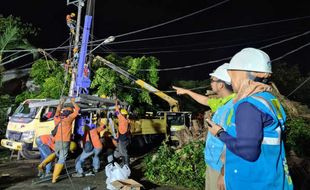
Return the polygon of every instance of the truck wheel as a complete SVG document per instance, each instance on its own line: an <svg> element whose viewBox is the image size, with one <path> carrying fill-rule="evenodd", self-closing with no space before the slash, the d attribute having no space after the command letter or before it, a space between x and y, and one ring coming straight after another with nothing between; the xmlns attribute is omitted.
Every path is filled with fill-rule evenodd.
<svg viewBox="0 0 310 190"><path fill-rule="evenodd" d="M20 152L23 158L24 157L26 159L38 159L40 158L40 154L39 151L31 151L26 149L22 149Z"/></svg>

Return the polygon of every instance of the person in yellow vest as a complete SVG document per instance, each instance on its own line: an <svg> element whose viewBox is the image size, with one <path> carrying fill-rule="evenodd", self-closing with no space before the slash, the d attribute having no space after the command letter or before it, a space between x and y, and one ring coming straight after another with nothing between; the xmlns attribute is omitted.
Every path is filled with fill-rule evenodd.
<svg viewBox="0 0 310 190"><path fill-rule="evenodd" d="M226 121L233 107L233 99L235 95L232 91L231 80L228 74L227 69L229 65L226 63L217 68L214 72L210 74L211 78L211 86L212 90L220 97L218 98L210 98L206 96L193 92L189 90L177 87L173 87L179 95L187 94L199 103L206 106L210 107L211 111L214 113L212 119L216 123L222 125L225 130L226 128ZM225 190L224 177L224 168L225 148L224 143L215 137L209 132L206 138L204 153L206 167L205 190L218 190L216 189Z"/></svg>

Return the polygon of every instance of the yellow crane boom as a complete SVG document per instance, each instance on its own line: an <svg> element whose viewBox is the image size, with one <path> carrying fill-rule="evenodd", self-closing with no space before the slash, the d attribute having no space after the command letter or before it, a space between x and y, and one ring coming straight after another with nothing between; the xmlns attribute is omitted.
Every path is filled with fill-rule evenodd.
<svg viewBox="0 0 310 190"><path fill-rule="evenodd" d="M149 84L140 79L137 78L121 68L115 65L109 61L99 56L96 56L95 60L96 59L100 61L110 68L126 77L131 80L144 89L148 90L148 91L153 93L159 97L169 103L171 113L172 112L179 112L180 110L178 101L174 99L168 95L152 86Z"/></svg>

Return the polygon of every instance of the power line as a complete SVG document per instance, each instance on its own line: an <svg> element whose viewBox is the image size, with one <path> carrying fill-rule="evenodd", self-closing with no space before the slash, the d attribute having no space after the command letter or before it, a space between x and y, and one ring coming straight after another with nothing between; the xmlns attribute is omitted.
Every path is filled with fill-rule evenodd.
<svg viewBox="0 0 310 190"><path fill-rule="evenodd" d="M0 66L2 66L12 62L21 58L29 55L33 53L30 52L28 53L27 53L12 59L7 61L0 64Z"/></svg>
<svg viewBox="0 0 310 190"><path fill-rule="evenodd" d="M288 19L284 19L280 20L263 22L259 23L245 25L241 25L237 26L214 29L202 31L186 33L169 35L164 36L160 36L144 38L130 40L126 40L122 41L108 43L111 44L119 44L133 42L138 42L142 41L155 40L169 38L179 37L195 35L202 34L217 32L245 28L260 26L264 25L281 23L284 22L295 21L299 20L306 19L310 18L310 16L305 16L303 17L299 17Z"/></svg>
<svg viewBox="0 0 310 190"><path fill-rule="evenodd" d="M224 58L211 61L204 62L192 65L183 66L179 67L169 68L157 69L157 71L162 71L179 70L186 69L195 67L202 66L206 65L223 61L228 60L233 57L231 55L230 57L226 57ZM263 49L268 48L272 46L280 44L297 38L296 36L300 37L308 34L310 31L308 31L302 34L298 35L297 35L288 39L281 40L278 42L274 43L258 48L259 49ZM276 61L285 57L288 55L300 50L301 49L309 45L310 44L306 44L302 46L279 57L271 61ZM139 69L139 71L150 71L150 69Z"/></svg>
<svg viewBox="0 0 310 190"><path fill-rule="evenodd" d="M310 77L309 77L297 87L290 93L286 96L287 98L293 94L294 93L305 84L310 80Z"/></svg>
<svg viewBox="0 0 310 190"><path fill-rule="evenodd" d="M222 43L220 44L227 43L235 43L232 45L227 45L227 47L230 46L233 46L238 43L239 44L247 44L252 42L248 42L254 39L243 39L241 40L231 40L207 42L194 43L190 43L175 45L168 46L152 47L133 48L117 48L118 51L131 51L150 50L167 50L165 49L171 50L171 48L183 48L196 46L200 46L217 44ZM278 35L274 37L274 35L272 36L260 36L258 37L268 38L254 42L252 43L258 43L263 42L290 36L298 34L298 32L293 32L291 33L284 34L282 35ZM226 47L226 46L216 46L214 47L208 47L211 49L218 49L222 47Z"/></svg>
<svg viewBox="0 0 310 190"><path fill-rule="evenodd" d="M162 26L178 21L195 15L200 13L211 9L226 3L230 0L225 0L221 2L205 8L195 12L179 17L175 19L173 19L169 21L152 26L145 28L130 32L114 36L116 37L114 38L118 38L141 32L156 28Z"/></svg>
<svg viewBox="0 0 310 190"><path fill-rule="evenodd" d="M245 25L236 26L217 29L208 30L196 32L187 33L171 35L146 38L130 40L116 42L108 43L111 44L116 44L132 42L142 41L159 39L175 37L186 36L199 34L210 33L214 32L231 30L236 29L251 27L265 25L270 24L274 24L283 22L294 21L310 18L310 16L306 16L302 17L298 17L289 19L285 19L273 21L264 22L260 23ZM62 49L65 50L71 47L69 46L60 46L62 47L50 48L43 48L45 51L60 50ZM27 50L3 50L3 52L22 52L37 51L37 49L31 49ZM101 39L88 42L90 43L99 42L106 40L108 38L103 38L105 39ZM117 37L121 36L122 35L118 35Z"/></svg>
<svg viewBox="0 0 310 190"><path fill-rule="evenodd" d="M306 35L310 33L310 31L308 31L303 33L299 35L298 35L285 39L278 42L273 43L262 47L259 49L264 49L278 44L288 41L295 39L302 36Z"/></svg>
<svg viewBox="0 0 310 190"><path fill-rule="evenodd" d="M310 42L308 42L308 43L297 48L284 54L284 55L278 57L270 61L277 61L287 56L300 50L310 45Z"/></svg>
<svg viewBox="0 0 310 190"><path fill-rule="evenodd" d="M107 51L103 52L104 53L108 53L127 54L140 54L144 55L149 54L157 54L168 53L172 53L191 52L198 52L210 50L222 49L227 48L236 47L244 45L252 44L256 44L264 42L269 41L276 39L282 38L285 36L289 36L287 35L283 35L279 36L267 39L261 40L254 42L243 43L239 43L231 45L220 46L207 48L188 49L178 50L160 50L160 49L157 51L142 51L138 52L132 51L122 51L118 49L118 51ZM276 43L268 45L269 48L269 46L278 44L280 42L276 42ZM295 39L297 37L293 36L295 37L291 39ZM264 46L263 48L267 48L267 45L266 47ZM102 52L96 52L98 53L102 53ZM290 40L286 40L284 41L288 41ZM132 50L134 50L133 48Z"/></svg>
<svg viewBox="0 0 310 190"><path fill-rule="evenodd" d="M46 53L46 55L48 55L51 59L55 61L50 54L54 52L55 51L56 51L57 46L55 49L48 54L47 51L48 50L40 49L35 49L29 50L27 51L31 51L35 50L42 53L42 51ZM22 68L31 64L35 62L36 61L32 61L32 62L26 64L20 67L15 68L17 69ZM13 61L17 60L16 58L14 59L12 59L4 63L1 64L5 64L4 65ZM62 43L57 47L60 47L66 43L70 38L67 39ZM19 57L17 57L18 59L27 55L31 54L31 52L30 52L27 54L23 55Z"/></svg>

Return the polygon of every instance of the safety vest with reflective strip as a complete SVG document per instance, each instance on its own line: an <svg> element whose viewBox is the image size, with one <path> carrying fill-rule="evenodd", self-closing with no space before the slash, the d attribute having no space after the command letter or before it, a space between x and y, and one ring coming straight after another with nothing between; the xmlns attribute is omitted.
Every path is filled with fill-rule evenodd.
<svg viewBox="0 0 310 190"><path fill-rule="evenodd" d="M264 189L273 190L289 190L293 189L292 181L288 171L288 167L286 163L286 159L284 145L281 136L282 133L285 128L284 125L286 119L286 115L283 108L278 99L268 92L261 92L238 101L234 106L234 111L232 115L230 124L227 129L227 132L234 137L236 137L236 131L235 116L236 111L239 105L244 102L250 103L264 113L268 114L273 118L273 122L268 126L264 126L263 131L263 139L261 145L261 152L258 159L253 162L248 161L236 155L227 149L226 155L225 172L225 182L227 190L243 189L260 190Z"/></svg>
<svg viewBox="0 0 310 190"><path fill-rule="evenodd" d="M224 143L214 136L209 132L208 133L206 139L205 147L204 152L205 163L214 170L220 172L223 165L223 164L220 158L225 148ZM231 96L231 99L222 106L218 108L212 118L212 121L221 126L226 130L226 121L229 114L233 107L233 101Z"/></svg>

